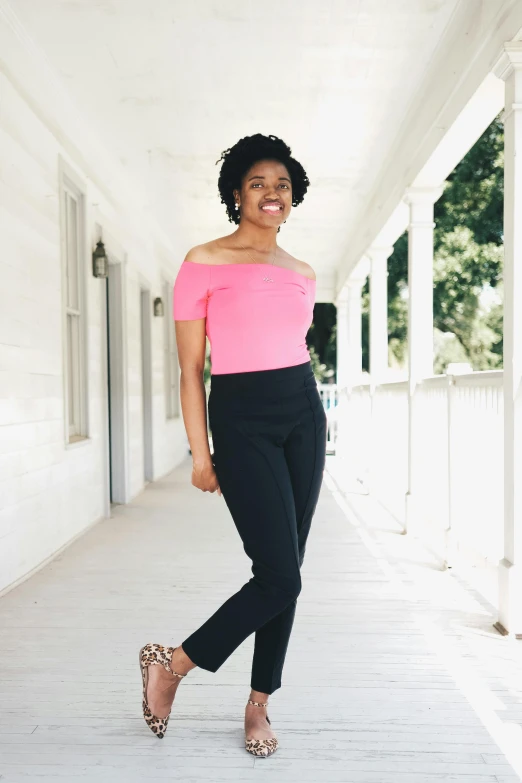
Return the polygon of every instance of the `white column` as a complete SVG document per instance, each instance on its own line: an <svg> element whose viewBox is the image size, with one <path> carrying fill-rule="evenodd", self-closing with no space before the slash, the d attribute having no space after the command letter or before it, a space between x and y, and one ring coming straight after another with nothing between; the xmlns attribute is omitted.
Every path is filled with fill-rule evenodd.
<svg viewBox="0 0 522 783"><path fill-rule="evenodd" d="M337 384L341 387L352 387L360 381L362 370L362 288L364 284L364 279L350 279L341 291L336 301L337 311Z"/></svg>
<svg viewBox="0 0 522 783"><path fill-rule="evenodd" d="M349 365L350 369L349 374L349 382L351 386L361 383L362 367L362 290L366 280L357 278L349 281L348 286L348 335Z"/></svg>
<svg viewBox="0 0 522 783"><path fill-rule="evenodd" d="M423 443L419 436L418 413L416 402L416 391L419 381L433 374L433 230L435 226L433 218L434 204L443 192L443 186L429 188L409 188L405 195L405 200L409 207L408 244L408 291L409 297L408 330L409 409L408 489L406 500L406 527L411 530L418 518L419 506L418 490L419 486L418 471L423 459Z"/></svg>
<svg viewBox="0 0 522 783"><path fill-rule="evenodd" d="M370 278L369 351L370 375L372 386L384 381L388 370L388 324L387 261L393 251L393 246L380 247L371 246L367 254L370 259Z"/></svg>
<svg viewBox="0 0 522 783"><path fill-rule="evenodd" d="M351 277L341 291L336 302L337 308L337 383L340 389L337 410L336 456L343 462L345 476L351 480L357 473L357 450L354 435L351 390L362 381L362 291L367 275L367 266L365 261L357 266Z"/></svg>
<svg viewBox="0 0 522 783"><path fill-rule="evenodd" d="M414 386L420 379L433 375L433 231L435 224L433 219L434 205L443 192L442 186L435 188L410 188L404 198L410 209L408 232L408 281L409 303L408 330L408 357L410 385Z"/></svg>
<svg viewBox="0 0 522 783"><path fill-rule="evenodd" d="M499 611L497 627L501 630L522 638L522 384L522 152L522 42L506 43L494 70L495 74L505 81L505 106L504 121L505 143L504 226L504 554L499 566Z"/></svg>
<svg viewBox="0 0 522 783"><path fill-rule="evenodd" d="M336 305L336 382L338 386L342 388L348 386L349 376L348 319L349 319L348 298L348 291L345 286L339 294L335 303Z"/></svg>

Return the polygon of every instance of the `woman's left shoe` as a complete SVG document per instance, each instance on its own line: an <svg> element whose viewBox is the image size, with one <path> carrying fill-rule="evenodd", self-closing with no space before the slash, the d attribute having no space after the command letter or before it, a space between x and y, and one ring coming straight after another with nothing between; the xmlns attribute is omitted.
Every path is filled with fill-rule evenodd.
<svg viewBox="0 0 522 783"><path fill-rule="evenodd" d="M164 667L167 672L180 679L186 676L185 674L179 674L173 671L170 665L173 653L176 648L170 647L165 647L159 644L149 643L144 646L140 651L139 659L142 678L143 690L142 707L145 721L153 733L160 739L164 737L167 729L170 714L163 718L158 717L153 714L148 705L147 698L148 672L148 667L152 665L160 665Z"/></svg>
<svg viewBox="0 0 522 783"><path fill-rule="evenodd" d="M245 747L248 752L256 756L266 757L274 753L278 747L278 742L277 738L271 738L263 740L255 739L247 739L245 741ZM259 702L255 702L249 699L248 704L260 707L267 707L268 702L261 703ZM271 723L267 714L266 719L269 724Z"/></svg>

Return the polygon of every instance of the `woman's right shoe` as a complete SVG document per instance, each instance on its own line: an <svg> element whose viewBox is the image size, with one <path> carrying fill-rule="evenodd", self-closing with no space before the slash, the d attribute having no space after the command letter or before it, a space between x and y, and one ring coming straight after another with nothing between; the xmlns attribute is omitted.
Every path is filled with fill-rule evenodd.
<svg viewBox="0 0 522 783"><path fill-rule="evenodd" d="M139 658L143 687L143 699L142 703L143 711L143 715L146 723L153 733L160 739L164 737L167 729L170 713L166 718L161 718L154 715L150 709L147 702L148 667L152 665L161 665L171 674L181 679L187 675L179 674L173 671L170 666L173 652L177 648L171 647L165 647L159 644L149 643L144 646L140 651Z"/></svg>
<svg viewBox="0 0 522 783"><path fill-rule="evenodd" d="M277 738L271 738L263 740L255 739L247 739L245 741L245 749L253 755L260 757L267 757L276 751L278 747L278 742ZM255 706L264 707L268 706L268 702L260 703L262 702L256 702L249 699L247 703ZM267 714L266 719L270 725L270 721Z"/></svg>

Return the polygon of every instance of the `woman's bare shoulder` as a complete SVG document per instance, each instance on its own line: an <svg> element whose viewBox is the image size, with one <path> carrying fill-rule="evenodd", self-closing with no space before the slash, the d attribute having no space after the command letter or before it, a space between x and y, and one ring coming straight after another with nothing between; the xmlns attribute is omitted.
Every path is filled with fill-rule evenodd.
<svg viewBox="0 0 522 783"><path fill-rule="evenodd" d="M291 268L295 271L313 280L316 280L316 275L314 270L311 265L292 256L284 250L283 252L283 256L285 263L285 265Z"/></svg>
<svg viewBox="0 0 522 783"><path fill-rule="evenodd" d="M198 263L202 264L211 263L210 259L211 255L211 248L208 246L212 244L210 242L199 245L193 247L187 252L185 256L185 260L194 263Z"/></svg>
<svg viewBox="0 0 522 783"><path fill-rule="evenodd" d="M221 256L223 252L223 238L218 238L202 244L195 246L189 250L185 257L185 260L195 263L206 264L217 264L221 263Z"/></svg>
<svg viewBox="0 0 522 783"><path fill-rule="evenodd" d="M302 261L298 261L299 267L298 271L305 276L313 280L316 280L316 275L314 270L311 265Z"/></svg>

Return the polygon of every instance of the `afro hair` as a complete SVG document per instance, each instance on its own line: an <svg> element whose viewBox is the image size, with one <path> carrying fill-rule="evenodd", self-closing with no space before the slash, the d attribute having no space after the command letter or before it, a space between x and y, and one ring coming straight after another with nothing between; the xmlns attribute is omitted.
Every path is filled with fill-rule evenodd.
<svg viewBox="0 0 522 783"><path fill-rule="evenodd" d="M218 188L221 199L221 203L225 204L229 221L239 224L241 215L235 209L235 201L233 193L235 189L240 190L243 178L253 165L261 160L276 160L283 164L288 170L292 185L292 206L297 206L302 203L310 182L303 167L291 154L291 148L281 139L273 135L266 136L260 133L240 139L233 147L224 151L216 164L223 160L218 181Z"/></svg>

